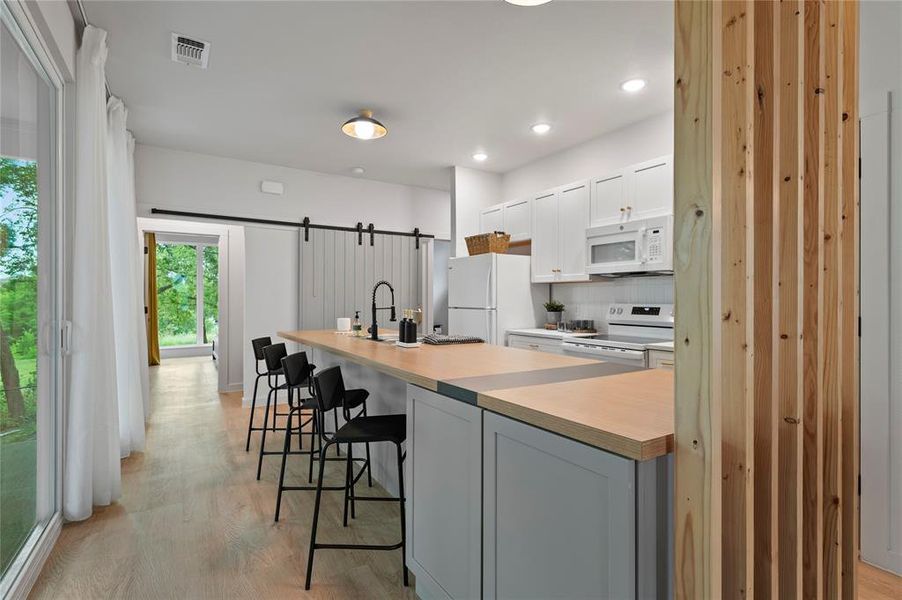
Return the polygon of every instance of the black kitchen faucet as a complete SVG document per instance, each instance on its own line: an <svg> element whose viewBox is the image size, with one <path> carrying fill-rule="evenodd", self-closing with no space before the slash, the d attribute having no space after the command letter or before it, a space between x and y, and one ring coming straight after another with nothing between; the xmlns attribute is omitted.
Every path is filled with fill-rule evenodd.
<svg viewBox="0 0 902 600"><path fill-rule="evenodd" d="M396 312L395 305L394 290L390 283L384 279L375 284L372 294L372 317L370 329L372 340L378 340L378 327L377 325L376 314L378 310L390 310L390 322L396 322ZM383 285L388 287L391 293L391 307L376 307L376 293L378 288Z"/></svg>

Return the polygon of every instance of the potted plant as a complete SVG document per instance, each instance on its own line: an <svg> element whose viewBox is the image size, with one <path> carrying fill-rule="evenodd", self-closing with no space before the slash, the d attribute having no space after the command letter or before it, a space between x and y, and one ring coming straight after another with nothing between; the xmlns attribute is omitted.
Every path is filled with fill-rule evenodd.
<svg viewBox="0 0 902 600"><path fill-rule="evenodd" d="M544 303L544 307L547 315L547 323L560 323L565 306L561 303L552 299Z"/></svg>

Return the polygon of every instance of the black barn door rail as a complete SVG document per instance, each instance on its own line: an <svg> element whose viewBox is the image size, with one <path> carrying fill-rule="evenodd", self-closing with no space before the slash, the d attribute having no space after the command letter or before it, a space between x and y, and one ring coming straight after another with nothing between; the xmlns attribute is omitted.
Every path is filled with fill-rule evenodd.
<svg viewBox="0 0 902 600"><path fill-rule="evenodd" d="M373 245L373 236L377 234L403 236L416 238L417 249L419 246L419 239L424 238L434 238L434 235L421 233L418 227L411 231L396 231L375 229L372 222L365 227L360 223L353 227L326 225L311 223L308 217L299 222L233 216L152 208L151 214L209 219L236 222L304 228L304 241L309 241L309 229L315 229L358 233L358 245L362 245L362 235L364 231L370 236L370 245Z"/></svg>

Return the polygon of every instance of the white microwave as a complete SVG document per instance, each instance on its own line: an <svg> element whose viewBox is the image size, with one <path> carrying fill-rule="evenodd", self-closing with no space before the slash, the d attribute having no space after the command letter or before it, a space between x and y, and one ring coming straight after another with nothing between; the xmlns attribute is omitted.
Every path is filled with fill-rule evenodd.
<svg viewBox="0 0 902 600"><path fill-rule="evenodd" d="M661 272L673 272L673 215L667 215L587 228L586 236L587 273L597 275L610 275Z"/></svg>

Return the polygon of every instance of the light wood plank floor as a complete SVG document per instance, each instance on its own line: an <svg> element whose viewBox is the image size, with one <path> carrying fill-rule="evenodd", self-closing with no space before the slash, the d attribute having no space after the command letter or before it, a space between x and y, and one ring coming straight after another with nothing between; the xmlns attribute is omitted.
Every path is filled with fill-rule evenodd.
<svg viewBox="0 0 902 600"><path fill-rule="evenodd" d="M862 562L859 562L859 584L858 595L861 600L897 600L902 598L902 578Z"/></svg>
<svg viewBox="0 0 902 600"><path fill-rule="evenodd" d="M90 520L66 525L30 597L37 598L96 599L105 598L414 598L412 591L402 587L400 551L384 552L327 550L317 551L312 590L305 593L303 587L314 493L301 491L285 492L280 523L272 522L280 456L265 457L261 481L255 481L257 438L253 440L250 454L244 451L248 411L241 407L240 393L219 395L216 391L216 369L211 359L171 359L151 369L153 409L147 431L146 452L123 460L123 497L111 507L98 508ZM400 536L397 504L380 502L358 503L356 520L347 528L341 528L342 492L324 492L318 540L358 543L392 543ZM286 480L299 482L306 479L306 457L292 456ZM327 463L327 482L343 484L343 463ZM267 448L281 449L282 433L267 438Z"/></svg>
<svg viewBox="0 0 902 600"><path fill-rule="evenodd" d="M30 598L102 599L123 598L414 598L412 591L402 588L399 552L322 551L317 554L312 591L302 591L313 496L310 492L286 492L280 524L272 523L279 457L266 457L261 481L255 481L257 437L249 454L244 453L247 411L241 407L240 394L216 394L216 368L210 359L172 359L151 370L154 409L147 429L147 452L123 460L123 497L116 505L97 509L93 519L66 525L36 585ZM397 506L389 503L359 503L357 519L346 530L341 527L342 495L334 492L324 494L320 528L321 540L384 543L396 540L399 533ZM859 597L863 600L896 600L902 596L902 579L860 562ZM291 481L305 478L306 459L293 456L288 469ZM331 481L339 485L343 472L340 463L330 463ZM273 448L281 448L282 435L272 436Z"/></svg>

